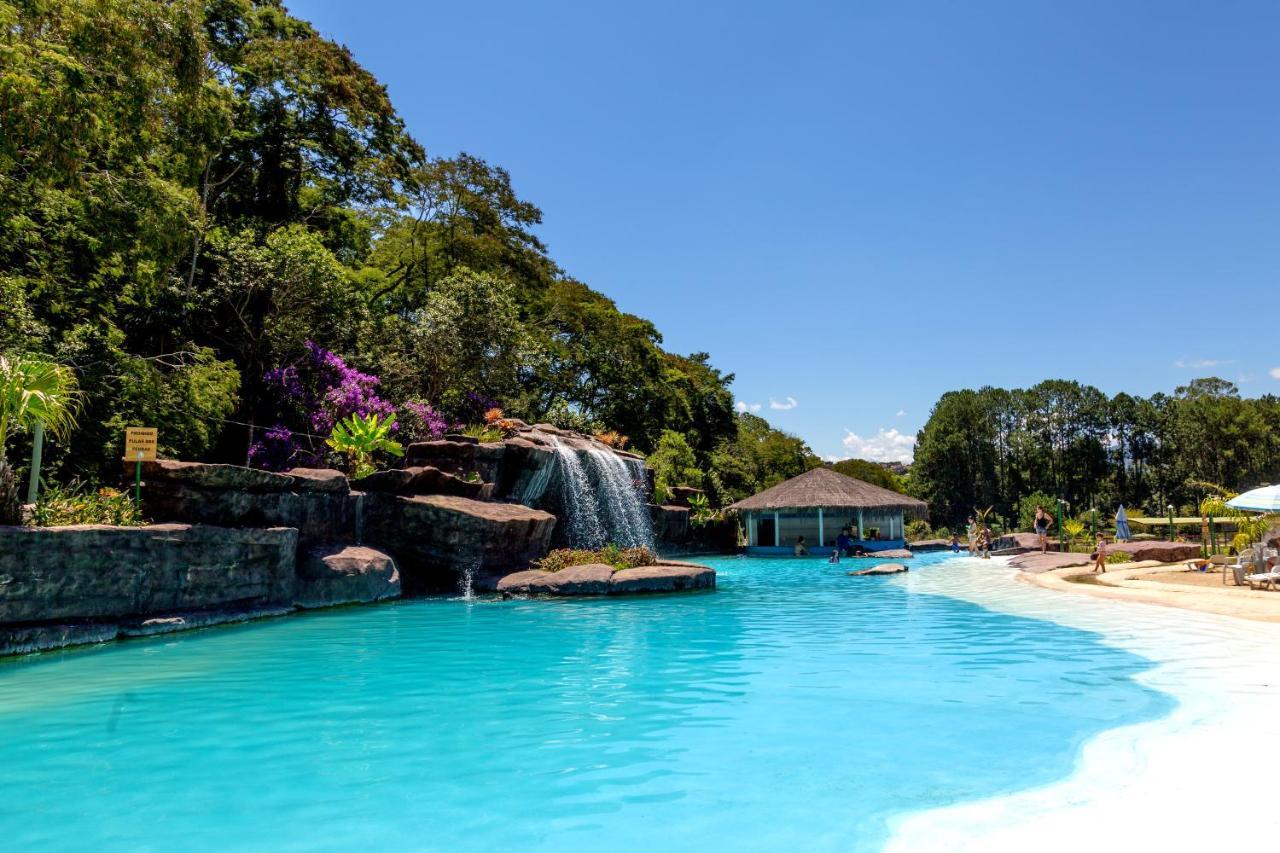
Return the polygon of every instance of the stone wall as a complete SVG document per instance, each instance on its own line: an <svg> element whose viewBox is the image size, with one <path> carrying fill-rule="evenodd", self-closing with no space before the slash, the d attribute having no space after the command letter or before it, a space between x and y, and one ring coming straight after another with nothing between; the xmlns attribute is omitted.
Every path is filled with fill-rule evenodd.
<svg viewBox="0 0 1280 853"><path fill-rule="evenodd" d="M55 528L0 528L0 623L86 621L231 606L253 606L291 603L294 592L296 529L229 529L189 524L162 524L143 527L78 526Z"/></svg>
<svg viewBox="0 0 1280 853"><path fill-rule="evenodd" d="M236 466L161 460L144 464L143 511L147 517L159 520L242 528L296 527L302 547L329 542L354 541L356 537L357 500L342 472L325 469L299 469L283 474Z"/></svg>

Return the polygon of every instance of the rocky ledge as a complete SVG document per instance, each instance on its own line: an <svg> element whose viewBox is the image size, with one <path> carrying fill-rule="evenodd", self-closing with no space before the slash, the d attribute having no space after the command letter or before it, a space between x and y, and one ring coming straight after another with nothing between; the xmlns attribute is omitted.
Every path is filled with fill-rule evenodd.
<svg viewBox="0 0 1280 853"><path fill-rule="evenodd" d="M505 596L520 594L558 596L609 595L684 591L715 588L716 572L709 567L691 563L664 561L658 565L618 570L603 564L591 564L569 567L557 572L538 570L523 571L508 575L497 582L496 590Z"/></svg>
<svg viewBox="0 0 1280 853"><path fill-rule="evenodd" d="M865 569L847 572L848 576L865 576L888 575L902 573L910 571L905 565L889 563L875 566Z"/></svg>

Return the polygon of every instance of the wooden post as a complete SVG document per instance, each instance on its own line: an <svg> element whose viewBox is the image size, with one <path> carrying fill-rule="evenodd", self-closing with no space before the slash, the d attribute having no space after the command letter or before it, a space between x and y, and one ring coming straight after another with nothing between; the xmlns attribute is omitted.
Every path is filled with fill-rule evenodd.
<svg viewBox="0 0 1280 853"><path fill-rule="evenodd" d="M824 534L824 519L822 507L818 507L818 531L819 547L825 547Z"/></svg>
<svg viewBox="0 0 1280 853"><path fill-rule="evenodd" d="M863 511L860 507L858 510L858 540L860 541L865 540L866 533L864 523Z"/></svg>
<svg viewBox="0 0 1280 853"><path fill-rule="evenodd" d="M780 547L780 520L779 511L774 511L774 547Z"/></svg>

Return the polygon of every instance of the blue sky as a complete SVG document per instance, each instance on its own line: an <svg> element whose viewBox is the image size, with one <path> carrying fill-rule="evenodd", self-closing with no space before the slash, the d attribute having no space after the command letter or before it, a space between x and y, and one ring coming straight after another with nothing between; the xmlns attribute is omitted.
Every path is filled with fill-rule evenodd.
<svg viewBox="0 0 1280 853"><path fill-rule="evenodd" d="M657 325L671 350L710 352L715 366L736 374L736 398L827 456L903 457L941 392L986 384L1019 388L1049 377L1075 378L1107 391L1149 394L1206 374L1237 380L1245 394L1280 393L1280 112L1275 107L1280 81L1280 3L1097 0L973 2L526 2L444 3L385 0L292 0L289 8L347 46L384 82L413 133L436 156L465 151L510 169L518 191L545 211L541 234L566 270Z"/></svg>

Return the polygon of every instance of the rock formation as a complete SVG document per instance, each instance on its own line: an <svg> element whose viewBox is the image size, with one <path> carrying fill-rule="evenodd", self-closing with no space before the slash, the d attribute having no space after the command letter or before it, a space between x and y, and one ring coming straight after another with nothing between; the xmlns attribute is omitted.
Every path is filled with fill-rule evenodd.
<svg viewBox="0 0 1280 853"><path fill-rule="evenodd" d="M556 572L533 570L518 572L502 578L497 584L496 590L505 595L559 596L612 595L657 592L667 592L715 588L716 572L709 567L688 563L665 561L657 565L618 570L603 564L591 564L568 567Z"/></svg>

